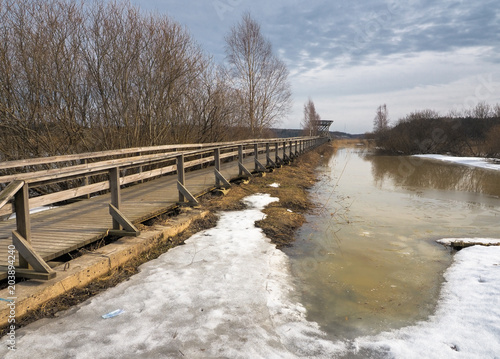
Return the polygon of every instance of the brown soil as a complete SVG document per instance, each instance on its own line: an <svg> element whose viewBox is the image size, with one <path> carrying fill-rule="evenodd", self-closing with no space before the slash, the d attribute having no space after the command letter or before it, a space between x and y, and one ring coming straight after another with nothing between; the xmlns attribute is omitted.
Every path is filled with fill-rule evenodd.
<svg viewBox="0 0 500 359"><path fill-rule="evenodd" d="M266 218L256 223L278 248L290 245L293 241L295 232L304 222L304 215L313 205L308 198L307 190L316 182L315 169L323 158L328 158L336 149L330 144L326 144L301 156L289 165L265 174L264 176L255 176L250 181L237 185L233 185L230 191L223 196L212 193L204 196L201 200L201 208L210 209L211 213L203 219L195 222L186 230L177 236L164 241L160 241L153 248L123 265L113 269L106 275L81 288L74 288L58 298L49 301L16 322L18 328L40 319L57 316L57 313L78 304L95 295L126 280L136 273L140 265L156 258L170 249L182 243L194 234L204 229L213 227L217 222L216 211L239 210L246 206L240 200L249 195L256 193L269 193L272 197L279 197L279 202L272 203L265 210ZM147 224L152 225L165 222L165 218L160 218ZM271 183L280 183L279 188L269 187ZM0 337L6 333L6 328L0 328ZM142 225L140 230L147 230L148 225Z"/></svg>

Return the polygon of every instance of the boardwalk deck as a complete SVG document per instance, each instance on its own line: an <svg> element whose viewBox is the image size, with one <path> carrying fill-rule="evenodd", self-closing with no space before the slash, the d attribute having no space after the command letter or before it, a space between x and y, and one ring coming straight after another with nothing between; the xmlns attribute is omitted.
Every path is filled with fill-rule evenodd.
<svg viewBox="0 0 500 359"><path fill-rule="evenodd" d="M108 206L111 200L111 195L107 194L92 198L31 215L31 244L34 249L45 261L49 261L67 253L103 238L112 227L112 218L109 213ZM160 214L177 205L178 198L177 175L169 175L150 181L121 189L121 211L131 221L136 224ZM195 195L201 194L215 187L214 167L209 167L204 169L185 173L185 180L186 188ZM12 244L11 233L16 227L15 219L6 221L0 221L0 266L7 266L7 247ZM232 179L238 176L238 161L222 164L221 172L225 178ZM254 160L252 156L243 160L248 169L254 169ZM0 273L0 279L5 278L6 272Z"/></svg>

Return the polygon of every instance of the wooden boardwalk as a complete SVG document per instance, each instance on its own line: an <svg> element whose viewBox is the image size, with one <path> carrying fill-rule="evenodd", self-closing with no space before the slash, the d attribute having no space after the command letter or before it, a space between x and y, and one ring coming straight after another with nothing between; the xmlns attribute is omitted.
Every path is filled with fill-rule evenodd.
<svg viewBox="0 0 500 359"><path fill-rule="evenodd" d="M109 211L109 205L112 201L112 194L108 193L93 198L80 200L73 203L30 215L30 224L31 228L30 243L33 250L46 262L50 261L104 237L113 229L113 219ZM163 213L178 205L179 198L178 183L178 175L172 174L120 189L120 210L131 223L137 224ZM214 165L202 169L185 172L184 185L195 197L216 188ZM0 221L0 266L4 266L4 271L0 271L0 280L7 277L8 256L7 249L12 243L12 231L16 229L16 219ZM220 164L220 172L228 181L241 176L238 161L233 161ZM241 162L246 168L254 170L255 162L253 155L242 159ZM278 150L278 156L286 157L284 148ZM16 267L20 264L16 260Z"/></svg>

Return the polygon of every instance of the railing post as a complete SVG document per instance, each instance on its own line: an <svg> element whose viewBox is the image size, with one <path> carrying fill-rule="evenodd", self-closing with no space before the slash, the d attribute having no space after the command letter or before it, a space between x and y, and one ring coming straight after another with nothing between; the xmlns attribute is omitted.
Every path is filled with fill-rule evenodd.
<svg viewBox="0 0 500 359"><path fill-rule="evenodd" d="M119 210L121 204L120 181L120 172L119 167L115 167L110 169L109 173L109 177L111 197L111 204ZM113 217L113 230L120 230L121 226L119 222Z"/></svg>
<svg viewBox="0 0 500 359"><path fill-rule="evenodd" d="M269 166L270 164L270 149L269 142L267 142L266 145L266 165Z"/></svg>
<svg viewBox="0 0 500 359"><path fill-rule="evenodd" d="M15 194L14 201L16 216L16 228L18 233L29 243L31 243L31 227L29 210L29 193L28 184L24 183L23 187ZM27 261L21 256L19 256L19 268L28 268L30 267Z"/></svg>
<svg viewBox="0 0 500 359"><path fill-rule="evenodd" d="M280 166L279 159L279 143L277 142L275 142L275 162L278 167Z"/></svg>
<svg viewBox="0 0 500 359"><path fill-rule="evenodd" d="M214 165L216 170L220 172L220 148L218 147L214 149ZM215 183L216 187L219 187L220 185L220 181L218 177L216 175L216 179Z"/></svg>
<svg viewBox="0 0 500 359"><path fill-rule="evenodd" d="M185 186L184 166L184 156L185 155L181 154L177 156L177 169L178 181L181 185ZM179 190L179 202L181 203L185 201L185 198L183 194Z"/></svg>
<svg viewBox="0 0 500 359"><path fill-rule="evenodd" d="M238 145L238 163L242 165L243 165L243 147L242 145ZM240 166L239 167L239 176L242 176L243 174L243 172Z"/></svg>
<svg viewBox="0 0 500 359"><path fill-rule="evenodd" d="M289 157L291 161L293 155L292 152L292 141L289 141Z"/></svg>
<svg viewBox="0 0 500 359"><path fill-rule="evenodd" d="M255 162L254 160L255 164L255 171L258 171L259 170L258 161L257 163L258 159L258 145L256 142L254 145L254 154Z"/></svg>
<svg viewBox="0 0 500 359"><path fill-rule="evenodd" d="M89 176L85 176L84 179L84 186L88 186L89 184ZM84 165L88 164L88 160L86 159L84 159L83 162ZM90 199L90 194L86 194L88 195L84 196L88 199Z"/></svg>
<svg viewBox="0 0 500 359"><path fill-rule="evenodd" d="M286 141L283 141L283 147L282 145L283 151L283 161L285 162L287 157L286 150Z"/></svg>
<svg viewBox="0 0 500 359"><path fill-rule="evenodd" d="M139 174L142 174L143 170L143 165L140 165L138 169ZM137 151L137 155L139 158L142 154L143 153L139 151L138 153ZM144 181L142 178L139 182L139 183L143 183Z"/></svg>

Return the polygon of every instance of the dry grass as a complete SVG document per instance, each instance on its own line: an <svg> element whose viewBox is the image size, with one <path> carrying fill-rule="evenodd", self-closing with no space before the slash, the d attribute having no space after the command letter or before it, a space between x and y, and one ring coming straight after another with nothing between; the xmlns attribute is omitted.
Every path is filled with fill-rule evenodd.
<svg viewBox="0 0 500 359"><path fill-rule="evenodd" d="M275 202L269 205L264 211L266 218L256 223L278 248L290 245L294 240L295 231L304 223L304 214L313 206L308 197L307 189L311 188L316 181L315 170L323 156L327 158L336 150L331 144L326 144L314 151L308 152L300 157L290 165L266 174L266 176L253 178L249 183L232 187L228 194L223 197L206 199L203 205L213 211L228 210L238 210L244 207L241 199L253 193L268 193L272 196L279 198L279 202ZM279 183L279 188L269 187L274 183Z"/></svg>

